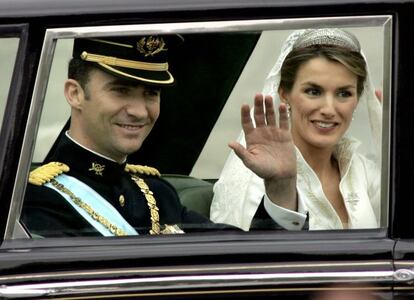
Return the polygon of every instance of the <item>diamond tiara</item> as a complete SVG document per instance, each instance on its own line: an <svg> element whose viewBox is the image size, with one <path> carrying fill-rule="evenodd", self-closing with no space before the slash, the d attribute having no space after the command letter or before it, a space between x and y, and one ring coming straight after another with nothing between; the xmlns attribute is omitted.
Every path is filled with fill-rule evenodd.
<svg viewBox="0 0 414 300"><path fill-rule="evenodd" d="M325 45L341 47L354 51L359 52L360 50L360 44L358 40L352 33L336 28L323 28L321 29L307 29L297 40L293 45L293 49L304 48L311 46L318 45Z"/></svg>

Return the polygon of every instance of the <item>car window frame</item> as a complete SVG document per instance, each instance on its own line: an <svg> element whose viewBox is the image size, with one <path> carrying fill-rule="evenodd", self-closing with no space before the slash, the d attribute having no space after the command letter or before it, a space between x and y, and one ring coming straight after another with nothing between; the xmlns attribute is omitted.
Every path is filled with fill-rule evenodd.
<svg viewBox="0 0 414 300"><path fill-rule="evenodd" d="M26 55L29 45L29 26L27 23L7 24L0 25L0 37L14 37L19 39L12 73L11 82L8 92L0 133L0 144L3 145L0 149L0 192L4 197L12 199L12 190L10 187L15 183L15 178L8 175L17 168L18 163L19 151L11 151L11 149L21 149L15 145L21 145L21 136L19 139L19 130L21 127L21 120L25 113L24 109L27 96L29 92L29 84L23 79L28 75L29 63L30 59ZM7 225L7 221L11 206L11 202L3 202L3 208L0 213L0 232L4 232ZM1 235L0 241L4 238Z"/></svg>
<svg viewBox="0 0 414 300"><path fill-rule="evenodd" d="M5 241L14 237L13 233L18 226L18 222L23 204L23 198L33 153L34 142L37 132L44 101L56 43L58 39L80 37L103 37L117 34L121 35L165 33L192 33L200 31L207 32L216 32L276 29L295 29L316 27L320 26L321 18L324 22L324 26L338 26L342 27L371 26L378 25L378 21L387 30L390 37L389 41L383 43L389 45L383 49L391 52L383 56L390 59L384 64L384 75L388 74L388 83L384 82L383 98L389 100L391 84L391 71L392 15L386 14L382 15L354 16L350 17L293 18L285 19L258 19L243 21L218 21L196 22L123 25L112 25L81 27L72 27L48 29L46 31L37 73L21 152L19 162L19 166L14 185L12 200L4 236ZM387 205L384 209L382 220L388 220L388 215L391 204L389 194L389 167L390 155L388 139L390 135L389 128L389 102L384 100L383 124L385 124L383 132L388 131L383 140L386 155L382 157L382 167L386 167L387 175L382 170L382 186L381 199L388 199ZM38 81L41 77L43 82Z"/></svg>
<svg viewBox="0 0 414 300"><path fill-rule="evenodd" d="M17 39L17 44L15 48L11 49L15 53L10 53L6 52L6 56L10 56L14 54L15 55L14 60L11 61L12 65L12 69L8 75L10 76L10 80L5 83L9 84L6 87L4 98L0 99L0 101L3 103L4 100L4 105L0 110L0 130L4 124L3 119L6 110L6 106L8 102L8 99L12 89L12 78L14 71L16 67L16 60L18 53L19 46L20 40L20 36L13 33L11 36L7 29L6 32L2 32L0 28L0 41L4 42L3 41L3 40L7 43L7 39Z"/></svg>

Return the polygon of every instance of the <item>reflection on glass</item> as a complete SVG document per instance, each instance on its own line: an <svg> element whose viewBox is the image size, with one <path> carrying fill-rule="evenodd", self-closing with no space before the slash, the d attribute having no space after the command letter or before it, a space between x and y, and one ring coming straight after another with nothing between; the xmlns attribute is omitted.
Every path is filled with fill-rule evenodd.
<svg viewBox="0 0 414 300"><path fill-rule="evenodd" d="M2 122L5 108L7 100L11 80L17 52L19 40L18 38L0 38L0 53L1 69L0 92L0 127Z"/></svg>
<svg viewBox="0 0 414 300"><path fill-rule="evenodd" d="M383 298L371 292L363 291L327 291L325 292L321 292L320 294L316 296L311 298L311 300L379 300L383 299Z"/></svg>
<svg viewBox="0 0 414 300"><path fill-rule="evenodd" d="M359 286L356 284L341 285L337 284L338 285L332 285L318 292L313 293L309 298L309 300L386 300L392 297L390 292L377 292L381 287L369 286Z"/></svg>
<svg viewBox="0 0 414 300"><path fill-rule="evenodd" d="M38 163L44 160L48 152L51 148L58 135L70 116L70 106L65 103L63 92L63 84L67 77L68 67L68 62L71 56L73 41L71 38L66 40L59 40L56 45L56 49L51 69L49 89L47 89L44 106L38 132L33 160L33 161Z"/></svg>

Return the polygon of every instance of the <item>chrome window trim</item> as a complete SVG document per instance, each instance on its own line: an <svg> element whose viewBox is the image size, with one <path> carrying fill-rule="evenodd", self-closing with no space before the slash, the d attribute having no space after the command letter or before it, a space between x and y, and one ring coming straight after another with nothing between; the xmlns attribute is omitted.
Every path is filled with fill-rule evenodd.
<svg viewBox="0 0 414 300"><path fill-rule="evenodd" d="M391 130L391 100L392 80L393 76L392 71L392 59L393 61L392 44L393 39L392 30L393 30L392 23L392 18L391 18L384 23L384 36L389 36L391 40L387 41L384 38L384 46L383 81L382 89L383 87L383 94L382 107L383 111L382 120L382 148L381 157L382 161L381 170L381 210L380 223L381 227L388 227L389 213L391 205L390 183L391 173ZM382 205L384 199L388 199L387 206Z"/></svg>
<svg viewBox="0 0 414 300"><path fill-rule="evenodd" d="M413 290L414 288L414 262L412 261L408 261L405 260L401 261L397 261L394 263L394 267L396 271L396 280L397 278L399 284L394 288L399 289L404 289Z"/></svg>
<svg viewBox="0 0 414 300"><path fill-rule="evenodd" d="M391 261L357 261L343 262L331 261L329 262L299 262L281 263L237 264L227 265L187 266L165 267L151 267L107 269L66 271L43 273L30 273L14 275L6 275L0 276L0 285L6 285L11 282L15 283L32 281L42 281L59 278L65 280L72 280L77 278L88 279L99 277L103 278L107 276L113 277L120 276L124 277L141 276L169 275L172 274L185 276L186 273L197 274L221 273L228 274L228 273L237 274L245 272L251 273L278 273L282 274L298 272L305 273L312 272L312 269L341 272L353 272L357 273L361 270L367 271L384 270L393 270L393 265Z"/></svg>
<svg viewBox="0 0 414 300"><path fill-rule="evenodd" d="M231 289L235 288L240 289L247 288L253 291L265 287L270 288L274 291L298 290L299 289L306 291L314 289L316 285L338 283L353 283L373 285L380 284L382 287L373 287L374 290L383 289L390 290L395 278L395 272L392 270L383 270L379 271L341 272L322 272L288 273L247 274L201 275L171 276L158 276L143 278L92 280L60 282L39 283L35 284L2 285L0 288L0 297L9 298L27 296L55 296L80 295L93 292L96 295L132 292L137 293L143 293L147 292L156 293L162 292L171 293L180 289L180 293L189 289L193 290L214 289L224 288Z"/></svg>
<svg viewBox="0 0 414 300"><path fill-rule="evenodd" d="M146 300L149 297L156 297L155 299L160 299L157 297L165 296L178 296L182 297L186 296L227 295L233 295L250 294L255 293L255 297L265 293L283 293L285 294L290 292L296 294L301 293L305 295L307 293L325 291L370 291L374 294L385 294L390 295L393 289L390 287L380 287L366 286L362 287L331 288L327 287L320 288L316 287L296 288L276 288L236 289L216 290L212 289L196 291L176 291L154 292L138 292L134 291L130 292L126 292L118 291L101 295L96 295L93 293L73 296L67 296L63 295L62 297L56 298L56 295L50 295L50 291L46 290L20 291L19 290L13 291L6 291L7 294L3 295L4 299L9 299L25 297L29 297L50 296L54 299L61 299L69 300L82 299L119 299L127 297L132 297L136 298L145 297ZM410 288L396 288L396 290L410 290Z"/></svg>
<svg viewBox="0 0 414 300"><path fill-rule="evenodd" d="M80 37L101 37L113 35L149 34L160 33L168 34L173 33L186 33L233 32L263 30L277 30L320 27L322 18L324 26L356 27L373 26L385 26L391 34L392 15L371 15L367 16L337 17L305 18L277 19L231 21L217 21L149 24L129 25L121 25L78 27L47 29L43 45L27 123L13 191L4 239L12 239L16 221L19 220L22 207L26 184L32 158L34 145L43 106L49 76L57 39ZM387 155L383 157L383 165L387 166L387 175L382 177L382 182L386 184L382 190L383 199L389 199L389 144L387 144ZM390 107L386 106L383 113L387 126L387 138L390 133L388 116ZM384 207L383 217L388 220L388 206ZM392 37L388 42L384 40L388 45L384 48L391 50ZM384 89L384 99L390 92ZM390 53L385 53L385 57L391 57ZM391 78L386 78L384 82L390 82Z"/></svg>

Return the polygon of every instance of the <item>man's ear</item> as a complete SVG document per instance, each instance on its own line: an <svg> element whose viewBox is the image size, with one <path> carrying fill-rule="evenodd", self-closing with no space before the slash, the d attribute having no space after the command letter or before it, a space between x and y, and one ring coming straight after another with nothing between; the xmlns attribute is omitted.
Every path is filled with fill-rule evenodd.
<svg viewBox="0 0 414 300"><path fill-rule="evenodd" d="M83 101L84 101L85 97L85 93L83 89L77 81L73 79L68 79L65 81L64 88L64 94L70 106L75 109L81 110Z"/></svg>

